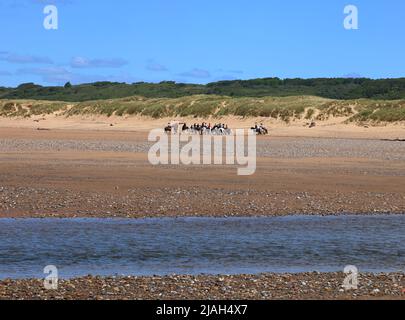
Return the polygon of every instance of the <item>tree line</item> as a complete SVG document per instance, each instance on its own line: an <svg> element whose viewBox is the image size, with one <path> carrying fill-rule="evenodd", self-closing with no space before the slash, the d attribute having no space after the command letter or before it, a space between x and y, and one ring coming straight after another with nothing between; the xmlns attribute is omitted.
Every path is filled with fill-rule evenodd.
<svg viewBox="0 0 405 320"><path fill-rule="evenodd" d="M0 99L26 99L77 102L95 100L123 98L136 95L148 98L175 98L199 94L216 95L235 97L293 96L302 95L310 95L333 99L358 99L362 98L391 100L398 99L405 99L405 78L388 79L344 78L283 79L277 78L263 78L259 79L222 81L205 84L207 85L178 83L171 81L166 81L158 83L150 83L140 82L131 84L114 82L100 82L77 85L67 83L63 86L42 86L32 83L26 83L14 88L0 87Z"/></svg>

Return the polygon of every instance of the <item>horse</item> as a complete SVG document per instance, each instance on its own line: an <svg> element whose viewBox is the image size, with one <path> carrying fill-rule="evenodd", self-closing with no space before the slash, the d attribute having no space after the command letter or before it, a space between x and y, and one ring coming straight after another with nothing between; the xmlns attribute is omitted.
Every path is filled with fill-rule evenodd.
<svg viewBox="0 0 405 320"><path fill-rule="evenodd" d="M269 133L267 128L263 126L260 126L261 135L267 135Z"/></svg>
<svg viewBox="0 0 405 320"><path fill-rule="evenodd" d="M253 127L252 126L251 130L258 135L267 135L268 133L268 129L262 126L259 127L257 126Z"/></svg>
<svg viewBox="0 0 405 320"><path fill-rule="evenodd" d="M187 132L191 129L184 123L182 127L182 132Z"/></svg>

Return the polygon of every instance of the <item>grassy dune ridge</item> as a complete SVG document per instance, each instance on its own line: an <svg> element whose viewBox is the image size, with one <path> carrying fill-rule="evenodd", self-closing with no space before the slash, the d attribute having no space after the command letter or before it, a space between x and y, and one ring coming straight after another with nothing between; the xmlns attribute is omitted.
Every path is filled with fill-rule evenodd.
<svg viewBox="0 0 405 320"><path fill-rule="evenodd" d="M371 100L367 99L347 100L336 100L312 96L270 97L255 98L247 97L234 97L211 95L194 95L177 98L148 98L137 96L118 99L99 100L75 103L56 101L24 100L0 100L0 116L7 117L27 117L51 114L56 114L60 116L89 115L123 116L130 115L140 115L154 118L173 117L210 117L219 118L225 116L256 117L266 117L290 122L295 119L302 119L322 121L334 117L347 117L347 122L362 123L388 123L405 121L405 100Z"/></svg>

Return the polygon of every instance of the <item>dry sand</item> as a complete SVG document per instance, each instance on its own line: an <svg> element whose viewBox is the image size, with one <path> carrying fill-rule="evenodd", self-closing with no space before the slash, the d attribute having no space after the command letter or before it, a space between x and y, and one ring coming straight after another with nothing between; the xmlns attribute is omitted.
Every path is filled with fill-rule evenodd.
<svg viewBox="0 0 405 320"><path fill-rule="evenodd" d="M400 123L385 125L367 125L345 124L346 117L338 118L331 117L329 120L318 122L315 128L308 129L308 120L296 120L288 124L280 120L265 118L245 118L229 116L218 119L184 118L172 119L174 118L153 119L148 117L134 116L112 116L110 117L98 115L92 116L78 116L66 117L55 114L48 115L34 116L30 118L8 118L0 117L0 128L57 129L95 131L99 130L113 132L117 131L144 132L157 128L162 128L167 125L170 121L175 120L185 122L190 125L194 123L200 123L205 122L214 124L219 122L228 124L230 128L251 128L256 122L265 124L269 128L271 136L282 137L319 137L342 138L385 139L396 139L401 138L405 139L405 123Z"/></svg>
<svg viewBox="0 0 405 320"><path fill-rule="evenodd" d="M258 138L258 161L256 174L249 177L236 176L236 166L151 166L147 159L147 153L151 145L147 140L147 129L155 128L165 124L166 120L155 121L143 120L141 127L134 117L130 131L128 118L112 128L101 118L87 122L58 118L37 123L29 119L14 121L0 118L0 217L118 217L181 216L256 216L297 214L384 213L405 213L405 142L381 140L401 137L403 127L398 125L381 128L371 128L371 134L365 137L364 128L347 126L337 138L332 137L341 129L333 125L326 132L320 127L312 129L295 126L281 128L273 127L270 136ZM237 123L241 127L250 127L246 120ZM37 130L38 126L50 130Z"/></svg>

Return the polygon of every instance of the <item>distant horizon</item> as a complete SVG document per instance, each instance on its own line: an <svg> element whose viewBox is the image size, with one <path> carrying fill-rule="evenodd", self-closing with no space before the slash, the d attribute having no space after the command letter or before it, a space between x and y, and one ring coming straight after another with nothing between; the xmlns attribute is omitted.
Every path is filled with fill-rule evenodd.
<svg viewBox="0 0 405 320"><path fill-rule="evenodd" d="M165 80L153 82L144 81L132 82L133 83L128 82L110 81L106 80L98 81L83 83L73 83L68 80L65 84L53 85L44 85L39 83L31 82L27 82L21 83L13 87L0 86L1 88L15 89L20 86L28 84L32 84L43 87L62 87L68 83L69 83L73 86L91 85L97 83L117 83L129 85L134 85L143 83L148 84L155 84L168 83L172 82L176 84L198 85L205 86L211 83L229 82L242 81L247 81L263 79L273 79L288 80L299 79L303 80L326 79L355 79L378 80L396 80L405 79L405 75L404 77L390 78L378 78L356 77L328 77L306 78L290 78L270 77L256 78L242 79L224 80L220 80L212 82L204 83L194 83L190 82L186 83L182 82L178 82L173 80Z"/></svg>
<svg viewBox="0 0 405 320"><path fill-rule="evenodd" d="M47 83L43 81L32 81L28 80L25 82L18 83L12 86L3 85L1 81L0 82L0 87L7 88L16 88L24 84L33 83L33 84L45 87L63 87L66 83L70 83L74 86L77 86L102 82L119 83L128 84L128 85L140 83L157 84L165 82L174 82L177 84L200 85L206 85L212 83L231 81L246 81L260 79L281 79L279 80L296 79L308 80L315 79L361 79L376 80L405 79L405 72L403 76L399 75L394 77L368 77L360 75L356 75L350 74L338 76L328 76L306 77L291 76L287 77L273 76L267 76L244 78L222 79L218 79L214 81L202 82L204 81L187 81L175 80L170 78L159 80L152 81L144 80L138 80L133 82L125 81L118 81L118 79L111 78L111 79L106 78L98 80L87 82L76 82L69 80L55 84ZM0 71L0 79L2 75Z"/></svg>

